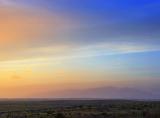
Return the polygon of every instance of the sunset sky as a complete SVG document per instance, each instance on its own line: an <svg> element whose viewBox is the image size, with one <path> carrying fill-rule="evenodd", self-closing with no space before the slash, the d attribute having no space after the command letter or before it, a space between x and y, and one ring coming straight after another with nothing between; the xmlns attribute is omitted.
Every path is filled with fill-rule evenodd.
<svg viewBox="0 0 160 118"><path fill-rule="evenodd" d="M0 0L0 98L133 98L160 99L160 0Z"/></svg>

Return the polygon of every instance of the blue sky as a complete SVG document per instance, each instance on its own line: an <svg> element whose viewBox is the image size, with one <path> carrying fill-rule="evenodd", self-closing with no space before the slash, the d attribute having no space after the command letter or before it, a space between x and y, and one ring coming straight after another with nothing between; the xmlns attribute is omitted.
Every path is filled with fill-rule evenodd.
<svg viewBox="0 0 160 118"><path fill-rule="evenodd" d="M159 84L160 75L159 71L160 67L160 2L159 0L0 0L0 14L2 18L0 22L2 26L0 30L0 66L0 80L5 88L10 88L15 87L15 90L21 89L21 86L26 86L23 88L28 88L28 86L33 86L43 88L47 88L45 92L55 90L51 87L55 84L56 90L61 90L60 86L64 86L64 90L69 88L74 89L82 89L108 86L119 87L130 87L142 89L143 88L147 89L156 88L157 91L160 90ZM30 97L35 97L36 93L43 94L44 91L37 91L33 89ZM18 96L23 97L28 97L29 93L22 95L18 94L18 93L13 96L8 93L9 98ZM7 81L15 82L15 86L10 85L6 85ZM21 82L14 79L8 80L8 78L21 78ZM156 94L152 97L155 98L159 97L160 93ZM52 97L52 95L48 94L41 97ZM78 83L79 87L75 87L73 83ZM84 87L79 86L85 83ZM154 94L154 90L151 90Z"/></svg>

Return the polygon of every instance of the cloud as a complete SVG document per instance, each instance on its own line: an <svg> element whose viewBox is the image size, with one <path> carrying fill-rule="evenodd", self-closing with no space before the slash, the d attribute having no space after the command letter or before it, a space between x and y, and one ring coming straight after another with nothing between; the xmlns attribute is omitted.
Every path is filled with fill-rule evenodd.
<svg viewBox="0 0 160 118"><path fill-rule="evenodd" d="M71 28L73 27L70 23L69 19L64 16L61 15L56 13L49 13L51 12L45 10L35 9L24 8L12 6L1 6L0 9L0 17L1 15L0 23L1 27L0 32L0 55L1 59L6 59L12 57L14 58L14 53L18 53L22 51L19 50L29 50L33 47L41 47L44 45L49 45L51 41L55 43L56 46L58 40L56 35L60 35L63 32L65 32Z"/></svg>
<svg viewBox="0 0 160 118"><path fill-rule="evenodd" d="M1 26L0 33L0 56L2 61L13 60L33 60L38 60L43 57L44 60L63 59L83 58L90 57L106 55L122 54L129 53L153 51L159 51L159 30L158 25L159 21L155 19L160 17L155 15L154 16L154 20L150 17L142 17L138 13L137 19L131 20L137 11L132 12L132 14L129 14L128 18L122 17L128 14L123 13L122 11L120 15L113 15L114 11L109 14L108 13L108 9L104 9L108 14L99 14L99 18L94 9L90 11L87 7L88 12L85 12L84 15L80 14L74 14L71 11L72 7L66 12L63 11L67 7L62 3L62 12L51 10L46 10L45 7L42 9L34 8L30 9L29 5L25 7L15 6L7 6L3 5L0 9L0 13L1 17L0 22ZM96 15L89 15L90 12ZM157 22L148 22L152 20ZM84 12L83 8L80 12ZM56 4L50 3L53 4L52 8ZM10 0L5 2L11 2ZM3 3L4 1L0 1ZM154 31L151 30L154 29Z"/></svg>
<svg viewBox="0 0 160 118"><path fill-rule="evenodd" d="M25 41L25 43L30 42L34 43L34 40L41 42L41 40L44 40L50 38L54 38L55 34L60 32L57 31L67 28L68 25L66 21L61 16L50 14L49 12L41 10L37 11L38 10L32 10L14 7L1 7L0 10L1 20L0 18L1 30L0 29L1 33L0 39L2 46L5 42L7 46L7 43L13 44L14 43L18 43L18 41L22 41L21 42Z"/></svg>
<svg viewBox="0 0 160 118"><path fill-rule="evenodd" d="M70 44L66 45L61 45L45 47L38 47L26 48L19 51L15 50L16 51L12 51L12 53L7 55L4 55L6 57L3 57L3 53L1 55L1 67L6 67L11 66L16 64L18 66L29 64L32 65L46 64L50 64L58 62L61 62L69 60L88 58L105 56L116 55L121 55L135 53L139 53L156 51L160 51L160 48L155 46L145 45L126 44L108 43L101 43L99 44L94 45L78 46L74 47L76 46Z"/></svg>

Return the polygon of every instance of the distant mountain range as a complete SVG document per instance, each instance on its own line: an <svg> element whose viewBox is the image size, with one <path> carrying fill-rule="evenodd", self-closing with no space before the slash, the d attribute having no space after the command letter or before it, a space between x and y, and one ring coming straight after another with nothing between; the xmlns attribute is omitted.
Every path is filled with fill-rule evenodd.
<svg viewBox="0 0 160 118"><path fill-rule="evenodd" d="M124 87L101 87L97 88L93 88L82 90L67 90L64 92L60 93L57 95L55 96L59 96L61 98L88 98L107 99L160 99L160 94L156 92L151 92L147 90L143 90L134 88Z"/></svg>

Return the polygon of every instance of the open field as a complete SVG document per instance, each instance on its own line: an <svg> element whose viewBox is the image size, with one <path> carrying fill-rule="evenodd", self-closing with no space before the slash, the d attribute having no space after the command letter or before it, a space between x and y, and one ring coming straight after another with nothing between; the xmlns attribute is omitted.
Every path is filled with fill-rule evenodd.
<svg viewBox="0 0 160 118"><path fill-rule="evenodd" d="M160 102L158 101L143 101L123 100L4 100L0 101L0 118L160 118Z"/></svg>

